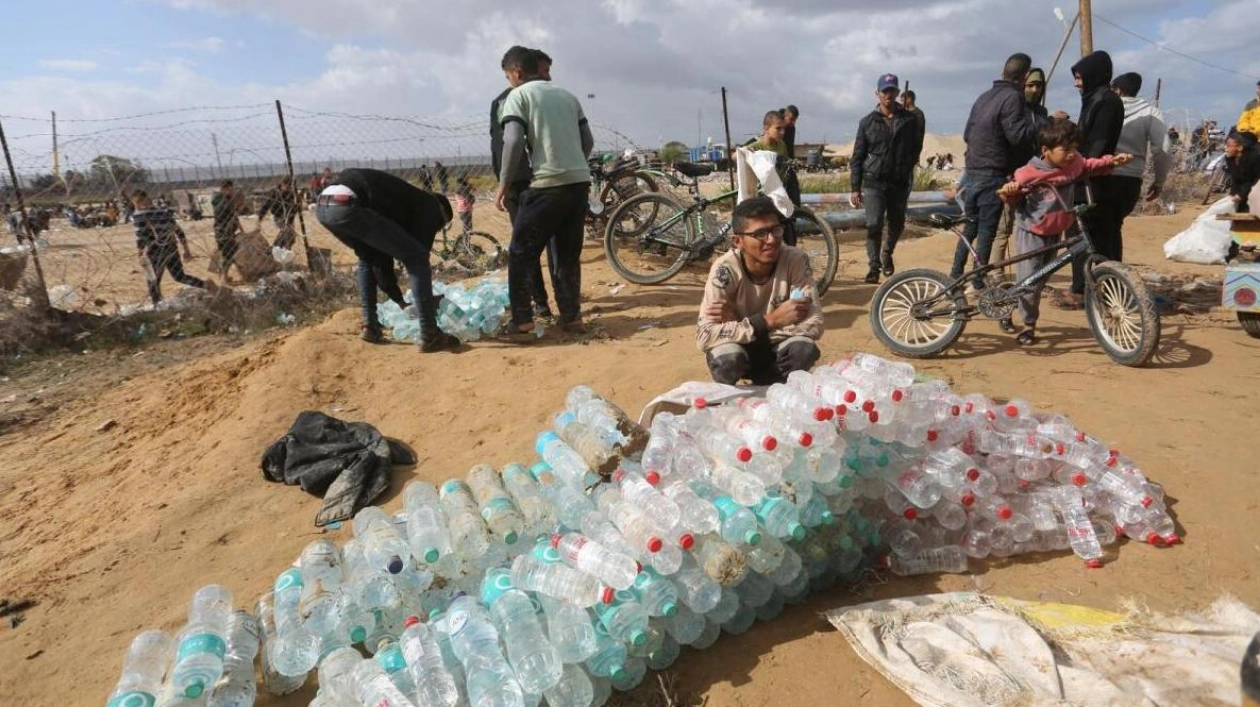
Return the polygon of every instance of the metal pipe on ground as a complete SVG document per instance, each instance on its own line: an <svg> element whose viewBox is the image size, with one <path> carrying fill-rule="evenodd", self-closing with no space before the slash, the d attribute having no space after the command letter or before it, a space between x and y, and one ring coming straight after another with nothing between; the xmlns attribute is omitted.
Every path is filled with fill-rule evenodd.
<svg viewBox="0 0 1260 707"><path fill-rule="evenodd" d="M848 206L850 197L849 193L809 193L800 195L802 205L842 204ZM908 203L913 204L920 204L943 203L951 200L941 191L918 191L911 192Z"/></svg>

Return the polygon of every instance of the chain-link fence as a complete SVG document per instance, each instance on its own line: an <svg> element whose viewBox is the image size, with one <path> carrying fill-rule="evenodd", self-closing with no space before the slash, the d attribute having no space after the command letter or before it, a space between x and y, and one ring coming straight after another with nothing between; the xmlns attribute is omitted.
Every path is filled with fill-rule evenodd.
<svg viewBox="0 0 1260 707"><path fill-rule="evenodd" d="M0 297L8 314L36 305L45 291L53 308L115 316L149 308L148 272L137 250L130 195L138 189L147 192L157 206L171 208L188 239L183 264L190 275L233 285L241 294L258 300L258 280L269 270L307 272L328 257L334 271L349 267L353 256L315 222L310 204L323 182L344 167L367 167L389 171L427 190L454 194L462 189L473 195L473 225L506 243L510 232L506 218L492 206L496 181L491 169L488 116L402 117L315 111L278 103L201 107L106 119L78 119L60 112L46 117L0 116L8 147L8 170L0 174L4 224L0 229ZM248 273L220 273L214 234L212 201L224 180L230 180L241 204L242 239L255 243L260 267ZM285 222L258 213L286 177L291 177L297 208L291 240ZM611 126L592 125L598 151L619 151L635 145ZM161 284L164 295L195 296L167 278ZM272 245L288 245L294 253L274 253L282 262L270 262ZM443 244L440 235L435 259L440 259Z"/></svg>

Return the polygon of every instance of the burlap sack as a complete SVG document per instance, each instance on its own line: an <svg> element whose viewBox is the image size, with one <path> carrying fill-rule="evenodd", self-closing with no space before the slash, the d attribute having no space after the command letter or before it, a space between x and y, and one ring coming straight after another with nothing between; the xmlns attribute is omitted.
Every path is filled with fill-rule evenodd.
<svg viewBox="0 0 1260 707"><path fill-rule="evenodd" d="M0 289L9 290L16 290L21 282L27 263L27 255L23 253L0 253Z"/></svg>
<svg viewBox="0 0 1260 707"><path fill-rule="evenodd" d="M282 268L272 257L271 246L261 234L259 229L238 234L239 247L234 262L247 280L254 280L277 272Z"/></svg>

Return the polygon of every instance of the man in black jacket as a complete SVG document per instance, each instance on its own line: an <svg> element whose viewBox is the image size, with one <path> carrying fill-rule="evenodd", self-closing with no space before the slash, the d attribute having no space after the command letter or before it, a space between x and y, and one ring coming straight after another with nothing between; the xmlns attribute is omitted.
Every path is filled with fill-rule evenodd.
<svg viewBox="0 0 1260 707"><path fill-rule="evenodd" d="M1024 83L1032 64L1029 55L1017 52L1006 60L1001 78L973 104L964 132L967 151L965 159L966 173L966 188L964 192L964 212L967 218L963 236L969 244L973 242L981 263L988 264L1003 208L998 191L1017 167L1021 166L1020 157L1029 153L1037 131L1037 123L1025 100ZM957 246L951 272L952 277L960 277L967 268L970 251L961 241ZM984 281L978 278L971 284L978 290L984 287Z"/></svg>
<svg viewBox="0 0 1260 707"><path fill-rule="evenodd" d="M301 207L298 200L296 192L292 187L292 181L290 177L284 176L279 181L276 187L269 191L258 212L259 226L267 214L271 214L274 222L279 232L273 242L273 246L291 250L296 240L296 232L294 228L294 222Z"/></svg>
<svg viewBox="0 0 1260 707"><path fill-rule="evenodd" d="M851 162L851 202L857 206L865 206L867 230L866 246L869 268L865 283L878 284L881 270L886 277L894 274L893 251L904 228L906 207L919 144L915 116L895 103L899 92L898 78L891 73L879 77L876 90L877 108L859 122ZM881 239L886 218L888 227L887 239Z"/></svg>
<svg viewBox="0 0 1260 707"><path fill-rule="evenodd" d="M1124 123L1124 108L1122 99L1110 89L1113 70L1112 60L1106 51L1096 51L1084 57L1072 67L1075 85L1082 94L1082 108L1079 123L1081 140L1079 151L1082 156L1095 158L1115 153ZM1094 207L1081 216L1082 224L1088 231L1098 253L1110 259L1121 260L1122 252L1119 219L1113 212L1121 208L1122 193L1116 190L1117 183L1109 176L1092 178ZM1071 294L1061 297L1060 302L1069 309L1079 307L1084 290L1084 258L1073 261ZM1084 190L1077 190L1078 195L1083 195Z"/></svg>
<svg viewBox="0 0 1260 707"><path fill-rule="evenodd" d="M316 218L341 242L354 250L359 259L358 270L363 323L362 338L373 343L381 340L381 326L377 316L377 287L391 279L385 269L392 269L391 258L402 262L407 269L414 301L419 314L420 333L419 348L424 353L459 348L460 340L441 330L437 324L437 299L433 296L430 254L436 233L453 219L452 209L447 197L426 192L389 173L373 169L351 168L342 171L317 197Z"/></svg>

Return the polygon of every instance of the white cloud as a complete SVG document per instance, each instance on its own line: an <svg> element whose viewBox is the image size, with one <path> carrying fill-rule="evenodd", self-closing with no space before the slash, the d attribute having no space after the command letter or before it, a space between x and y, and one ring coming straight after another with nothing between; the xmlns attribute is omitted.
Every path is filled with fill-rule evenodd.
<svg viewBox="0 0 1260 707"><path fill-rule="evenodd" d="M227 43L225 39L215 36L196 39L172 41L167 44L167 48L198 51L210 53L216 53L222 50ZM243 46L243 42L238 42L237 46Z"/></svg>
<svg viewBox="0 0 1260 707"><path fill-rule="evenodd" d="M92 71L96 69L98 65L95 61L80 59L57 58L59 59L43 59L39 61L39 65L44 68L60 71L77 72L83 72Z"/></svg>

